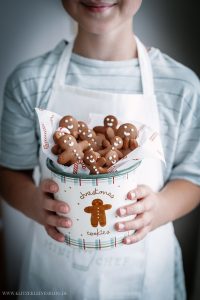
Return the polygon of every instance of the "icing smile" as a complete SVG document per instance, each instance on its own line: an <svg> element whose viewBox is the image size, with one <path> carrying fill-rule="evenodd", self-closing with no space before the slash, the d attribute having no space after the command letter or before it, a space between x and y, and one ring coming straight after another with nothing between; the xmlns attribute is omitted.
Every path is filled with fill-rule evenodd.
<svg viewBox="0 0 200 300"><path fill-rule="evenodd" d="M120 146L119 145L119 143L115 142L114 145L116 147Z"/></svg>
<svg viewBox="0 0 200 300"><path fill-rule="evenodd" d="M113 126L113 123L107 123L108 126L111 127Z"/></svg>
<svg viewBox="0 0 200 300"><path fill-rule="evenodd" d="M130 136L130 133L125 131L124 130L124 134L126 137Z"/></svg>
<svg viewBox="0 0 200 300"><path fill-rule="evenodd" d="M74 126L72 125L68 125L67 128L71 130L71 128L72 130Z"/></svg>
<svg viewBox="0 0 200 300"><path fill-rule="evenodd" d="M69 145L70 147L74 146L74 142L70 142Z"/></svg>

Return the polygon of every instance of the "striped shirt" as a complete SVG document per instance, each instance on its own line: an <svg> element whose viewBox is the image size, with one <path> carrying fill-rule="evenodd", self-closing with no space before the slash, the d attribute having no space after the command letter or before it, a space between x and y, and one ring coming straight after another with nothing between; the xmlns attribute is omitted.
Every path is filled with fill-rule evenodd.
<svg viewBox="0 0 200 300"><path fill-rule="evenodd" d="M166 160L166 168L163 169L165 182L169 180L182 178L200 185L200 119L199 115L200 111L200 87L198 78L192 71L161 52L157 49L151 48L149 54L153 69L154 81L160 120L161 134ZM35 167L38 163L38 153L40 142L40 136L38 122L34 109L35 107L46 108L50 97L52 84L54 79L57 65L61 54L65 46L65 41L61 41L53 50L40 56L27 61L17 66L8 79L5 87L3 112L2 119L2 137L1 146L0 165L16 170L31 169ZM141 80L138 59L134 59L126 61L102 61L90 59L74 54L72 54L65 82L69 85L72 85L94 90L118 93L131 93L133 94L142 92Z"/></svg>

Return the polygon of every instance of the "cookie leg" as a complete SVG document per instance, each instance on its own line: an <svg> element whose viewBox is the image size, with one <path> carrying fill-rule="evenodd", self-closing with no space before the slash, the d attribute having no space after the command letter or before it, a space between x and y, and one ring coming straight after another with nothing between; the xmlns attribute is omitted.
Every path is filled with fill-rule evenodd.
<svg viewBox="0 0 200 300"><path fill-rule="evenodd" d="M102 215L101 216L99 220L100 226L103 227L106 225L106 215L104 214Z"/></svg>
<svg viewBox="0 0 200 300"><path fill-rule="evenodd" d="M91 224L93 227L97 227L98 225L98 220L99 222L97 215L92 215L91 218Z"/></svg>

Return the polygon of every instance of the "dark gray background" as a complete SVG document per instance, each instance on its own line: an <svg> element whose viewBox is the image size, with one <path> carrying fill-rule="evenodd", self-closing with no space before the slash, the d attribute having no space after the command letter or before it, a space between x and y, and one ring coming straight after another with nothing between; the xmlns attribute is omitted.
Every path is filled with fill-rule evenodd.
<svg viewBox="0 0 200 300"><path fill-rule="evenodd" d="M7 76L19 62L42 53L53 47L61 38L69 38L71 27L66 14L62 8L59 0L17 0L0 0L0 110L1 112L3 87ZM173 0L169 1L153 0L144 0L141 9L135 18L134 27L137 34L147 46L152 46L160 48L161 50L194 70L199 76L200 72L199 56L200 50L199 41L199 10L195 1L190 1ZM200 298L200 292L195 283L200 282L200 258L198 258L198 253L200 249L200 241L199 222L200 210L199 208L187 216L175 222L175 227L177 235L182 247L187 286L190 298L196 300ZM20 260L16 263L15 256L11 250L11 241L16 241L15 246L16 257L21 252L23 243L18 242L25 230L27 220L20 221L23 217L9 208L4 203L3 208L3 215L6 222L5 233L6 237L7 271L9 282L9 287L16 287L18 275L11 270L17 270ZM13 238L13 228L19 228L19 238L16 233Z"/></svg>

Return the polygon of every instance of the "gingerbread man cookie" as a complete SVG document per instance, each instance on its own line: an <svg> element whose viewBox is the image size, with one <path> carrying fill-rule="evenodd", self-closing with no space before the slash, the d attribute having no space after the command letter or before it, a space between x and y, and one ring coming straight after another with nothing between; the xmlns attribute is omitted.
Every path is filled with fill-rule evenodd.
<svg viewBox="0 0 200 300"><path fill-rule="evenodd" d="M59 127L55 132L53 136L53 141L54 139L55 144L51 149L51 150L54 155L58 155L62 153L62 150L57 143L58 139L64 135L66 134L70 134L69 130L67 128L63 127Z"/></svg>
<svg viewBox="0 0 200 300"><path fill-rule="evenodd" d="M78 121L73 117L69 115L68 115L66 116L65 116L60 120L59 125L61 127L66 127L70 132L70 134L76 138L78 137Z"/></svg>
<svg viewBox="0 0 200 300"><path fill-rule="evenodd" d="M92 206L89 206L84 209L85 212L91 214L91 224L93 227L97 227L99 224L102 228L103 227L106 225L106 215L105 211L111 209L112 207L112 205L108 204L104 204L102 200L100 199L94 199L92 202Z"/></svg>
<svg viewBox="0 0 200 300"><path fill-rule="evenodd" d="M67 134L58 139L58 144L60 148L61 148L63 152L62 153L58 155L58 163L65 165L66 164L73 164L82 159L83 159L84 155L83 151L87 149L88 147L88 143L87 141L83 141L79 143L77 143L76 139L71 135Z"/></svg>
<svg viewBox="0 0 200 300"><path fill-rule="evenodd" d="M123 139L123 149L126 150L129 148L131 150L133 150L138 147L138 143L136 139L138 137L138 133L137 129L133 124L129 123L124 123L126 124L122 124L117 130L116 134Z"/></svg>
<svg viewBox="0 0 200 300"><path fill-rule="evenodd" d="M106 167L108 167L108 168L115 164L119 161L119 156L117 152L113 150L111 150L105 155L106 163Z"/></svg>
<svg viewBox="0 0 200 300"><path fill-rule="evenodd" d="M100 149L100 146L97 144L96 135L94 131L88 128L82 129L82 131L79 135L79 137L83 142L83 140L87 140L89 144L89 150L92 150L96 151Z"/></svg>
<svg viewBox="0 0 200 300"><path fill-rule="evenodd" d="M88 127L86 123L82 121L78 121L78 131L79 137L82 133L82 132L88 129Z"/></svg>
<svg viewBox="0 0 200 300"><path fill-rule="evenodd" d="M92 129L97 133L107 134L106 133L107 128L112 128L115 133L117 128L118 122L118 121L116 117L111 115L109 115L104 118L104 126L97 126Z"/></svg>
<svg viewBox="0 0 200 300"><path fill-rule="evenodd" d="M123 146L123 142L122 138L118 136L114 136L114 137L109 138L110 142L110 145L104 149L103 150L99 150L99 153L103 156L104 156L111 151L115 151L120 159L121 158L123 157L123 156L121 152L118 150L121 149Z"/></svg>
<svg viewBox="0 0 200 300"><path fill-rule="evenodd" d="M89 144L89 150L97 151L103 147L104 145L104 147L109 145L109 142L108 142L103 134L98 134L98 135L92 130L88 128L84 128L86 129L82 129L82 131L79 135L80 139L83 140L87 140Z"/></svg>
<svg viewBox="0 0 200 300"><path fill-rule="evenodd" d="M94 174L96 175L104 173L107 173L108 169L103 167L105 165L106 161L106 159L102 157L100 157L100 154L91 150L89 150L84 153L84 155L83 160L86 166L90 171L90 174Z"/></svg>

